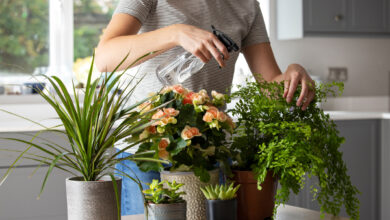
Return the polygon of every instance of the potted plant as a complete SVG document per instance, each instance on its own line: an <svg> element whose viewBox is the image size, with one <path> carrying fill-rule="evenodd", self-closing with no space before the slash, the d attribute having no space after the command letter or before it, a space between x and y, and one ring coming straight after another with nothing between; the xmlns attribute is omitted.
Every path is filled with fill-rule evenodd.
<svg viewBox="0 0 390 220"><path fill-rule="evenodd" d="M353 219L359 219L359 202L357 198L358 190L352 184L339 148L344 140L340 135L335 124L323 110L318 107L317 103L325 101L327 96L340 94L344 86L340 83L320 84L316 86L316 95L314 100L304 112L295 104L302 88L298 88L292 103L287 103L283 96L283 83L260 81L262 82L247 82L247 86L241 86L238 91L232 94L231 98L239 99L231 113L238 119L238 127L231 148L233 155L235 180L242 185L238 193L238 213L239 219L261 219L272 216L275 201L277 205L285 203L288 199L291 191L297 194L304 185L306 176L318 178L318 183L312 186L313 199L317 200L321 207L321 211L335 215L339 214L340 208L344 205L349 216ZM253 204L260 201L268 202L266 206ZM276 191L277 181L281 187ZM256 185L259 190L255 190Z"/></svg>
<svg viewBox="0 0 390 220"><path fill-rule="evenodd" d="M145 103L146 109L151 109L155 108L163 103L167 103L164 108L158 108L150 118L151 120L156 119L162 119L148 127L137 136L133 137L141 139L150 138L150 141L142 143L139 148L138 153L153 152L149 154L151 158L167 160L171 164L164 168L161 164L145 161L137 161L139 168L143 171L151 171L149 170L161 171L161 180L174 181L185 184L181 189L187 193L183 196L187 203L187 219L206 219L204 199L203 195L199 188L208 184L217 184L219 179L219 171L217 165L221 166L225 171L229 171L228 159L230 155L226 145L226 135L232 132L234 125L231 118L216 107L224 106L225 95L212 91L212 100L204 89L196 93L188 90L179 85L163 88L153 99L154 103Z"/></svg>
<svg viewBox="0 0 390 220"><path fill-rule="evenodd" d="M236 193L240 186L240 184L233 188L233 182L229 185L226 184L222 185L214 185L216 186L211 185L205 186L207 187L200 188L207 200L207 220L218 220L222 219L227 220L237 220L237 206Z"/></svg>
<svg viewBox="0 0 390 220"><path fill-rule="evenodd" d="M123 158L116 157L120 152L112 153L114 144L119 141L155 123L146 118L151 112L140 113L134 110L139 104L124 108L124 103L132 93L133 88L128 85L123 85L121 93L119 84L124 72L115 76L115 70L102 79L91 80L93 62L92 63L85 89L82 97L73 86L74 98L61 80L57 76L46 77L54 93L47 90L38 90L39 93L56 112L61 123L61 125L49 128L34 121L43 128L30 140L10 138L3 138L29 145L26 150L22 151L4 175L0 182L4 182L20 159L29 159L49 166L41 187L39 196L43 191L48 178L54 168L60 169L74 176L66 180L68 220L84 220L88 219L101 220L120 219L120 198L121 176L125 175L137 182L140 187L142 185L136 178L124 173L118 173L114 166L124 160L137 160L160 161L152 158L144 158L140 155ZM69 146L62 146L39 137L43 132L52 132L64 135L67 139ZM31 148L37 149L40 153L28 153ZM125 150L137 144L137 142L131 142ZM40 140L38 144L32 140ZM125 58L118 66L122 64Z"/></svg>
<svg viewBox="0 0 390 220"><path fill-rule="evenodd" d="M149 185L148 183L149 189L143 191L145 197L145 201L147 206L146 215L149 220L186 220L186 203L182 196L186 192L177 192L184 184L180 183L176 183L176 181L171 182L165 181L160 182L155 179Z"/></svg>

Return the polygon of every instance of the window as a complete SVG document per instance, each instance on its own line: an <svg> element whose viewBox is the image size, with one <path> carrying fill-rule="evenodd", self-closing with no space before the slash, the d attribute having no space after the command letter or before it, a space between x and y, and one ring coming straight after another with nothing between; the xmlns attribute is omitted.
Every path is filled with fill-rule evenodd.
<svg viewBox="0 0 390 220"><path fill-rule="evenodd" d="M2 0L0 3L0 73L10 73L14 74L19 73L31 74L35 72L43 71L49 65L49 29L49 15L48 0Z"/></svg>
<svg viewBox="0 0 390 220"><path fill-rule="evenodd" d="M96 47L103 29L109 22L118 0L10 0L1 0L0 7L0 73L4 80L4 73L8 76L14 76L18 73L26 74L41 73L46 73L48 70L50 74L59 73L64 77L64 73L72 75L72 71L73 63L79 59L92 56L94 48Z"/></svg>
<svg viewBox="0 0 390 220"><path fill-rule="evenodd" d="M110 20L118 0L74 0L74 60L85 58L91 56L95 47L96 47L99 41L99 38L102 33L102 30L106 27Z"/></svg>

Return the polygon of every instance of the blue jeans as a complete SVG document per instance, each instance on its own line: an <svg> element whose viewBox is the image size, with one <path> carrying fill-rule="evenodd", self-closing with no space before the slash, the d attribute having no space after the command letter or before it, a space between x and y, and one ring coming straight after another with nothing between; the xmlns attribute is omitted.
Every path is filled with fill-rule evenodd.
<svg viewBox="0 0 390 220"><path fill-rule="evenodd" d="M121 215L127 215L144 214L144 206L141 192L137 184L127 177L123 176L122 175L121 206ZM150 183L154 179L160 180L160 173L152 171L146 173L139 170L135 162L129 161L124 161L116 165L116 169L117 169L129 175L130 176L135 177L134 172L142 182L145 190L149 187L144 183ZM132 155L128 153L124 152L117 157L122 158Z"/></svg>

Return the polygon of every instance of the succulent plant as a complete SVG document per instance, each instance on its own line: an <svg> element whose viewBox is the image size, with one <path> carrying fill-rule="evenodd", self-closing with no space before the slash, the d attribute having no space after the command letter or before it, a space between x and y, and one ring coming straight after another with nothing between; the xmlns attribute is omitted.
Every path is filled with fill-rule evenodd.
<svg viewBox="0 0 390 220"><path fill-rule="evenodd" d="M184 201L181 196L185 194L185 192L176 192L185 184L179 183L175 181L172 182L164 181L159 182L158 180L154 179L153 179L152 183L146 183L149 187L149 189L143 191L146 201L149 202L156 204L165 204L180 203ZM164 187L164 183L166 183L168 187Z"/></svg>
<svg viewBox="0 0 390 220"><path fill-rule="evenodd" d="M225 184L221 185L211 185L205 186L203 189L202 187L200 188L203 193L208 200L230 200L236 197L236 193L240 186L240 185L235 186L237 187L232 187L235 185L232 183L229 185Z"/></svg>

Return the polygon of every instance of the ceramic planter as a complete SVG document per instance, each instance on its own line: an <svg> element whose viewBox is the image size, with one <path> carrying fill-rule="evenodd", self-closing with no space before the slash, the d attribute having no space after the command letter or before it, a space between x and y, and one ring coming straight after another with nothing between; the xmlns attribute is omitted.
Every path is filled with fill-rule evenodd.
<svg viewBox="0 0 390 220"><path fill-rule="evenodd" d="M148 204L148 220L186 220L186 204L184 201L183 203L165 204L154 204L152 203Z"/></svg>
<svg viewBox="0 0 390 220"><path fill-rule="evenodd" d="M249 171L233 171L235 184L236 183L241 185L237 193L237 203L238 201L237 218L239 220L257 220L272 217L275 204L275 197L278 183L276 178L272 177L272 172L268 172L265 181L262 185L262 190L258 190L257 185L257 181L254 177L253 172Z"/></svg>
<svg viewBox="0 0 390 220"><path fill-rule="evenodd" d="M220 219L227 220L236 220L237 218L237 201L236 199L232 199L230 200L207 200L207 204L206 208L207 212L207 220L222 220Z"/></svg>
<svg viewBox="0 0 390 220"><path fill-rule="evenodd" d="M174 180L179 183L184 183L184 187L183 185L180 190L186 192L186 195L183 195L183 199L187 202L187 220L202 220L206 219L206 200L203 194L199 188L211 184L218 184L219 180L219 170L214 170L209 172L210 176L210 181L207 183L201 182L197 176L195 176L193 172L173 172L165 171L161 172L161 180L166 180L170 182Z"/></svg>
<svg viewBox="0 0 390 220"><path fill-rule="evenodd" d="M68 211L68 220L118 220L118 214L116 198L113 183L110 177L104 178L98 181L82 181L81 177L66 178L67 209ZM118 188L119 198L120 202L121 183L121 179L117 179L116 182Z"/></svg>

